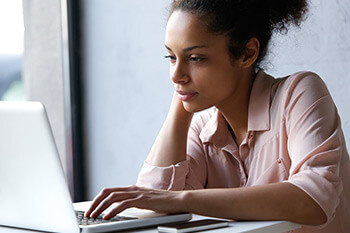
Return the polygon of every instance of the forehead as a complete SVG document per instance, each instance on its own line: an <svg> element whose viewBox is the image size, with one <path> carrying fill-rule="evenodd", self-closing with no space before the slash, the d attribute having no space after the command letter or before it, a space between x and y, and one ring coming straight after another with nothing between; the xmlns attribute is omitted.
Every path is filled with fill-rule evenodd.
<svg viewBox="0 0 350 233"><path fill-rule="evenodd" d="M224 36L215 34L209 31L205 23L198 17L194 14L189 12L179 11L174 11L170 17L167 24L166 31L166 37L165 44L171 48L173 46L181 46L185 47L188 46L192 46L200 44L204 44L209 46L215 43L223 43L226 45L228 39Z"/></svg>

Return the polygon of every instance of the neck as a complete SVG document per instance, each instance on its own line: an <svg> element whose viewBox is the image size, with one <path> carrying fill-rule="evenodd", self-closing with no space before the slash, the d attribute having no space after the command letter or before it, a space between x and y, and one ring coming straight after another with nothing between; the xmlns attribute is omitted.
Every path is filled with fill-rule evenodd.
<svg viewBox="0 0 350 233"><path fill-rule="evenodd" d="M245 77L241 77L241 81L239 86L234 94L223 103L216 106L220 111L226 120L228 124L232 131L231 132L233 137L239 146L246 136L248 125L248 116L249 100L253 82L255 78L255 72L244 72L241 74Z"/></svg>

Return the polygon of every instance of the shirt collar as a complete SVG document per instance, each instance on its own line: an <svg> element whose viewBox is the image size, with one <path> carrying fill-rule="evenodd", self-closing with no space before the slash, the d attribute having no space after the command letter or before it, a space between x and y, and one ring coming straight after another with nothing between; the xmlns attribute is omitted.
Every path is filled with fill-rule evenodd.
<svg viewBox="0 0 350 233"><path fill-rule="evenodd" d="M226 121L218 109L214 107L213 110L213 115L205 125L202 130L199 136L202 142L205 143L211 142L215 144L216 146L220 147L224 146L227 139L229 133L228 126Z"/></svg>
<svg viewBox="0 0 350 233"><path fill-rule="evenodd" d="M274 78L268 75L260 70L257 75L254 81L250 97L248 111L248 131L264 131L270 129L270 107L271 89L274 79ZM229 132L227 123L226 121L218 109L214 108L214 113L213 115L203 128L199 136L202 142L204 143L213 142L217 147L222 147L226 145L228 141Z"/></svg>
<svg viewBox="0 0 350 233"><path fill-rule="evenodd" d="M271 88L273 83L275 79L267 74L260 70L257 74L253 85L250 97L248 111L248 131L264 131L270 129L270 114L271 92Z"/></svg>

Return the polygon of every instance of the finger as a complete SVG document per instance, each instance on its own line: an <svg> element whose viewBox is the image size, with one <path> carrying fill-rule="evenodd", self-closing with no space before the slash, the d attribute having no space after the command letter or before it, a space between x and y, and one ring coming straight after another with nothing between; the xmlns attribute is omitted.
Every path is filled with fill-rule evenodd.
<svg viewBox="0 0 350 233"><path fill-rule="evenodd" d="M91 218L96 218L106 209L113 203L113 202L109 200L111 199L106 199L102 201L90 215Z"/></svg>
<svg viewBox="0 0 350 233"><path fill-rule="evenodd" d="M92 212L94 212L96 208L100 205L102 201L106 198L113 192L119 192L132 190L136 190L139 188L136 186L128 186L130 187L112 188L106 188L102 189L100 193L94 198L89 209L86 211L85 215L86 217L90 217Z"/></svg>
<svg viewBox="0 0 350 233"><path fill-rule="evenodd" d="M99 206L101 202L115 190L115 188L103 188L100 192L93 200L90 207L86 212L85 215L86 217L90 217L91 213Z"/></svg>
<svg viewBox="0 0 350 233"><path fill-rule="evenodd" d="M138 203L140 199L141 198L137 197L135 198L134 198L122 201L119 205L114 208L108 213L105 216L104 214L104 219L107 220L108 220L126 209L133 207L138 207Z"/></svg>
<svg viewBox="0 0 350 233"><path fill-rule="evenodd" d="M94 218L98 217L100 214L114 203L117 202L119 202L130 199L135 198L136 195L137 197L137 193L133 191L129 192L114 192L112 193L101 202L91 214L91 217Z"/></svg>

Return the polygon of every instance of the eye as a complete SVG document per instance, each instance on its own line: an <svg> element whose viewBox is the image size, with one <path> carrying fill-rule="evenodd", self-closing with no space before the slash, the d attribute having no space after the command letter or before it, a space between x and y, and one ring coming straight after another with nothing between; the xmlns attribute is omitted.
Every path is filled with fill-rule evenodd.
<svg viewBox="0 0 350 233"><path fill-rule="evenodd" d="M176 57L172 55L167 55L163 57L169 60L169 61L173 63L174 62L176 61Z"/></svg>
<svg viewBox="0 0 350 233"><path fill-rule="evenodd" d="M191 56L189 60L193 62L197 62L202 61L205 59L203 57L193 56L192 57Z"/></svg>

